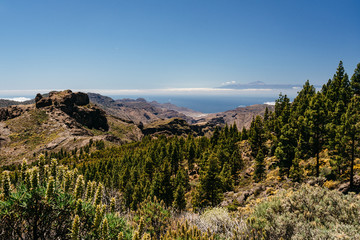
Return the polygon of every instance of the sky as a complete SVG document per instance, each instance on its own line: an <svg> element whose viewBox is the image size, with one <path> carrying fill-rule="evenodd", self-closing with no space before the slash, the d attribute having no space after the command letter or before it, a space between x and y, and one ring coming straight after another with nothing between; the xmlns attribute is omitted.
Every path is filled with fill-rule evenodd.
<svg viewBox="0 0 360 240"><path fill-rule="evenodd" d="M95 1L91 0L52 0L36 1L5 0L0 2L0 93L22 90L41 89L101 89L114 90L129 89L133 91L151 89L188 89L201 88L206 89L221 86L225 82L245 83L259 81L271 84L303 84L308 78L312 84L321 85L334 75L340 59L344 62L345 69L351 76L356 66L360 61L360 1L355 0L333 1L300 1L284 0L280 1L236 0L128 0L124 1L114 0Z"/></svg>

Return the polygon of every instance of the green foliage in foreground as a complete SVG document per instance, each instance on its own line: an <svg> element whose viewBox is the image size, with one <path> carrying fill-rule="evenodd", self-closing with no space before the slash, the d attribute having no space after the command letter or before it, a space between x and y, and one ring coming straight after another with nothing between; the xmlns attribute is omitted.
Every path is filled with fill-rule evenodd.
<svg viewBox="0 0 360 240"><path fill-rule="evenodd" d="M123 232L124 239L131 239L131 233L124 219L117 213L111 212L108 206L103 204L102 200L103 196L102 185L94 182L85 184L83 176L78 174L76 170L69 171L65 166L58 166L56 160L53 160L50 165L45 165L41 158L39 166L28 169L25 161L22 165L20 176L12 175L12 182L10 179L10 173L6 171L1 174L2 182L2 191L0 191L0 239L115 239L120 232Z"/></svg>
<svg viewBox="0 0 360 240"><path fill-rule="evenodd" d="M298 190L294 191L293 190L283 191L277 195L257 205L252 215L248 220L252 227L258 230L265 230L268 239L360 239L360 199L358 195L350 194L346 195L334 190L333 191L316 186L302 185Z"/></svg>
<svg viewBox="0 0 360 240"><path fill-rule="evenodd" d="M255 206L253 211L246 221L242 220L241 214L230 214L226 209L217 207L208 209L202 213L196 213L184 212L180 215L175 214L161 201L149 197L138 206L137 211L128 214L126 218L116 212L117 206L115 198L110 198L102 184L91 182L86 183L77 170L70 170L53 160L48 166L41 160L39 165L29 169L26 163L21 164L21 173L5 171L1 173L0 204L0 239L140 239L189 239L193 240L214 239L244 240L251 239L358 239L360 235L360 200L359 195L351 194L345 195L339 192L316 186L302 185L298 188L282 191Z"/></svg>

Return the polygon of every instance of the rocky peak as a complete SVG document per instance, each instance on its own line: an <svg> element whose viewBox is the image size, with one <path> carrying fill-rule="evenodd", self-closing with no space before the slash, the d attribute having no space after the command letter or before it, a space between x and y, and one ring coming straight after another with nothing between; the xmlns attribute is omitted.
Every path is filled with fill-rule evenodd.
<svg viewBox="0 0 360 240"><path fill-rule="evenodd" d="M54 108L59 109L73 118L79 123L88 127L102 130L106 132L109 128L107 121L105 112L99 108L90 104L88 95L86 93L78 92L75 93L70 90L60 91L61 92L54 91L49 93L48 97L44 97L40 94L37 94L35 98L35 105L37 109L45 108L52 109Z"/></svg>
<svg viewBox="0 0 360 240"><path fill-rule="evenodd" d="M76 105L77 106L84 106L89 104L89 98L87 94L85 93L80 92L74 93L70 90L66 90L64 91L59 91L61 92L54 91L50 92L48 97L44 97L40 94L38 93L35 98L35 102L36 108L41 108L49 106L53 106L61 109L65 112L71 112L73 107Z"/></svg>

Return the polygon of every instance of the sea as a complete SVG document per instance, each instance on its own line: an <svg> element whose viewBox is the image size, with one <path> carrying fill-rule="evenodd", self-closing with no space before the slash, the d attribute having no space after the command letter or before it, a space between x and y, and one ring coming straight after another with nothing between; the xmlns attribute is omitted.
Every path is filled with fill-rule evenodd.
<svg viewBox="0 0 360 240"><path fill-rule="evenodd" d="M199 112L206 113L214 113L221 112L234 109L238 107L243 107L256 104L265 104L274 105L277 98L280 94L277 92L273 94L257 94L253 95L231 94L227 95L201 94L195 95L197 94L177 94L173 95L169 94L167 95L163 94L159 95L148 95L144 94L134 95L121 95L101 94L107 96L108 96L114 99L121 99L128 98L132 99L143 98L147 101L156 101L160 103L170 103L180 107L185 107ZM34 98L34 95L30 96L8 96L10 95L2 96L0 94L0 99L8 99L20 101L28 100ZM291 101L297 94L287 94Z"/></svg>
<svg viewBox="0 0 360 240"><path fill-rule="evenodd" d="M149 102L154 101L161 103L170 103L180 107L185 107L199 112L206 113L214 113L221 112L234 109L238 107L243 107L256 104L268 104L272 105L275 104L275 97L261 97L239 96L203 96L205 95L197 96L188 96L190 95L183 96L139 96ZM129 98L134 98L134 96L109 96L114 99Z"/></svg>

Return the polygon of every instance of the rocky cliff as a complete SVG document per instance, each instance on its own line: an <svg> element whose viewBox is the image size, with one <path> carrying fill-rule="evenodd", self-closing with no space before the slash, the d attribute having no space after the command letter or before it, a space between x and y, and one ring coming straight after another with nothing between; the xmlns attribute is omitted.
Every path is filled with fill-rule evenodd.
<svg viewBox="0 0 360 240"><path fill-rule="evenodd" d="M106 132L109 128L107 121L105 112L101 109L95 106L90 106L89 103L90 103L88 95L82 92L74 93L70 90L66 90L59 92L50 92L48 97L44 97L39 93L35 98L35 105L37 109L49 108L50 110L55 108L59 109L73 118L79 123L91 129L98 129Z"/></svg>

